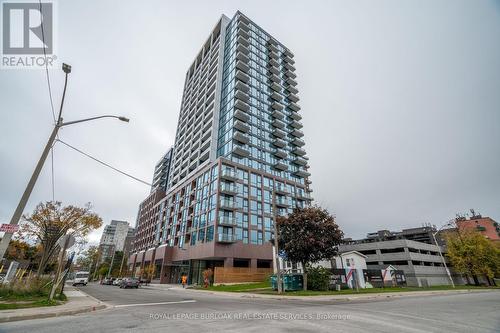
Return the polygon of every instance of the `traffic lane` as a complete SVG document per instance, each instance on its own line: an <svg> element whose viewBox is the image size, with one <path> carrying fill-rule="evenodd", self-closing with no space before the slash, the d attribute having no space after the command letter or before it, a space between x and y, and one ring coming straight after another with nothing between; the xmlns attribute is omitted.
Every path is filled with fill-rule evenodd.
<svg viewBox="0 0 500 333"><path fill-rule="evenodd" d="M79 290L95 298L108 304L118 306L134 304L159 303L168 302L175 302L184 301L192 299L189 295L185 294L171 293L152 289L140 288L136 289L132 288L122 289L117 286L107 285L102 285L94 283L91 283L86 286L78 287Z"/></svg>

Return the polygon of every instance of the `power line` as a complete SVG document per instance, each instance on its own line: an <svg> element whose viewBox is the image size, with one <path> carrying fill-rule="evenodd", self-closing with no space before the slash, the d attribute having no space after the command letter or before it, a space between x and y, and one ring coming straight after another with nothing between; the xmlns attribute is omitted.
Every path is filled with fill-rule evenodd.
<svg viewBox="0 0 500 333"><path fill-rule="evenodd" d="M51 87L50 78L47 62L47 57L45 45L44 22L42 8L42 4L41 0L39 0L39 7L41 18L41 22L42 40L43 44L42 47L44 55L45 71L45 75L47 84L50 103L51 110L54 123L55 125L57 122L55 113ZM53 146L51 152L51 174L52 196L52 200L55 201L55 189L54 166L54 157Z"/></svg>
<svg viewBox="0 0 500 333"><path fill-rule="evenodd" d="M41 0L39 0L39 5L40 15L42 16L41 25L42 37L43 45L43 49L45 64L46 81L47 81L48 90L50 102L52 114L54 123L56 123L56 118L55 114L53 101L51 88L50 79L47 62L47 58L45 44L44 26L43 21L42 8L42 4Z"/></svg>
<svg viewBox="0 0 500 333"><path fill-rule="evenodd" d="M148 186L152 186L153 185L149 183L131 175L112 166L107 163L102 161L98 159L67 143L59 139L56 139L56 141L61 143L74 150L97 162L105 166L126 176L144 184Z"/></svg>

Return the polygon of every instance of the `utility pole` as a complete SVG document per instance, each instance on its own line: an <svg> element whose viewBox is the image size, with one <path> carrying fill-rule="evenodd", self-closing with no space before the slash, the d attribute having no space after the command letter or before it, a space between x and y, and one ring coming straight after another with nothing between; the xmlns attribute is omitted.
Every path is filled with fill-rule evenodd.
<svg viewBox="0 0 500 333"><path fill-rule="evenodd" d="M113 253L110 266L108 272L107 277L109 278L111 273L113 264L116 251L115 252L115 248L113 245Z"/></svg>
<svg viewBox="0 0 500 333"><path fill-rule="evenodd" d="M95 117L63 123L62 113L67 85L68 76L71 72L71 66L63 63L62 68L65 74L65 80L63 93L60 107L56 123L47 143L31 177L24 192L12 217L9 223L14 225L18 224L26 206L41 171L49 153L55 142L58 132L61 127L87 121L103 118L116 118L122 121L128 122L129 118L107 115ZM0 260L2 260L12 237L13 233L5 233L0 242Z"/></svg>
<svg viewBox="0 0 500 333"><path fill-rule="evenodd" d="M61 272L62 268L62 263L64 259L65 253L69 243L70 239L70 237L66 237L65 240L64 245L60 251L58 266L54 280L49 298L49 300L52 300L53 298L58 285L59 276Z"/></svg>
<svg viewBox="0 0 500 333"><path fill-rule="evenodd" d="M446 261L443 255L441 250L441 246L437 243L436 236L436 234L440 231L442 227L437 231L436 232L432 232L432 235L435 243L438 248L438 251L445 268L447 274L453 288L455 288L455 285L449 269L446 263Z"/></svg>
<svg viewBox="0 0 500 333"><path fill-rule="evenodd" d="M64 64L62 68L65 73L65 80L63 93L57 121L46 145L38 162L32 175L17 207L9 223L12 224L17 225L21 217L37 180L47 157L55 141L59 129L62 123L62 112L66 90L67 84L68 74L71 73L71 66ZM5 233L0 243L0 260L3 258L12 237L13 233Z"/></svg>

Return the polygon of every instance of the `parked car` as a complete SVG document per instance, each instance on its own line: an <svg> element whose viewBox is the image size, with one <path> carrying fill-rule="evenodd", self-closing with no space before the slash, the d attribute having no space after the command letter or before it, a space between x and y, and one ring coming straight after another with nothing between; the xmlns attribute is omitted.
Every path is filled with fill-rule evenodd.
<svg viewBox="0 0 500 333"><path fill-rule="evenodd" d="M112 285L114 280L116 279L114 278L105 278L102 283L104 285Z"/></svg>
<svg viewBox="0 0 500 333"><path fill-rule="evenodd" d="M121 281L120 288L126 289L124 288L139 288L139 284L140 284L139 280L136 278L125 278Z"/></svg>
<svg viewBox="0 0 500 333"><path fill-rule="evenodd" d="M117 286L121 286L120 285L123 279L122 278L118 278L113 281L113 285Z"/></svg>

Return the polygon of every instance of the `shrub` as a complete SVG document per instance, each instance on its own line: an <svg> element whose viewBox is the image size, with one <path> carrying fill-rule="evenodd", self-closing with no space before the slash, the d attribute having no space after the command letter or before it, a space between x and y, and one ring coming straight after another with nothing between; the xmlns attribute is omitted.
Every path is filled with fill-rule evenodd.
<svg viewBox="0 0 500 333"><path fill-rule="evenodd" d="M6 284L0 285L0 297L3 299L29 298L33 298L46 297L50 293L51 283L51 278L39 278L35 276L25 278L21 279L16 279Z"/></svg>
<svg viewBox="0 0 500 333"><path fill-rule="evenodd" d="M318 266L320 267L309 267L307 273L308 271L307 288L311 290L325 291L329 289L330 275L330 271L324 267Z"/></svg>

